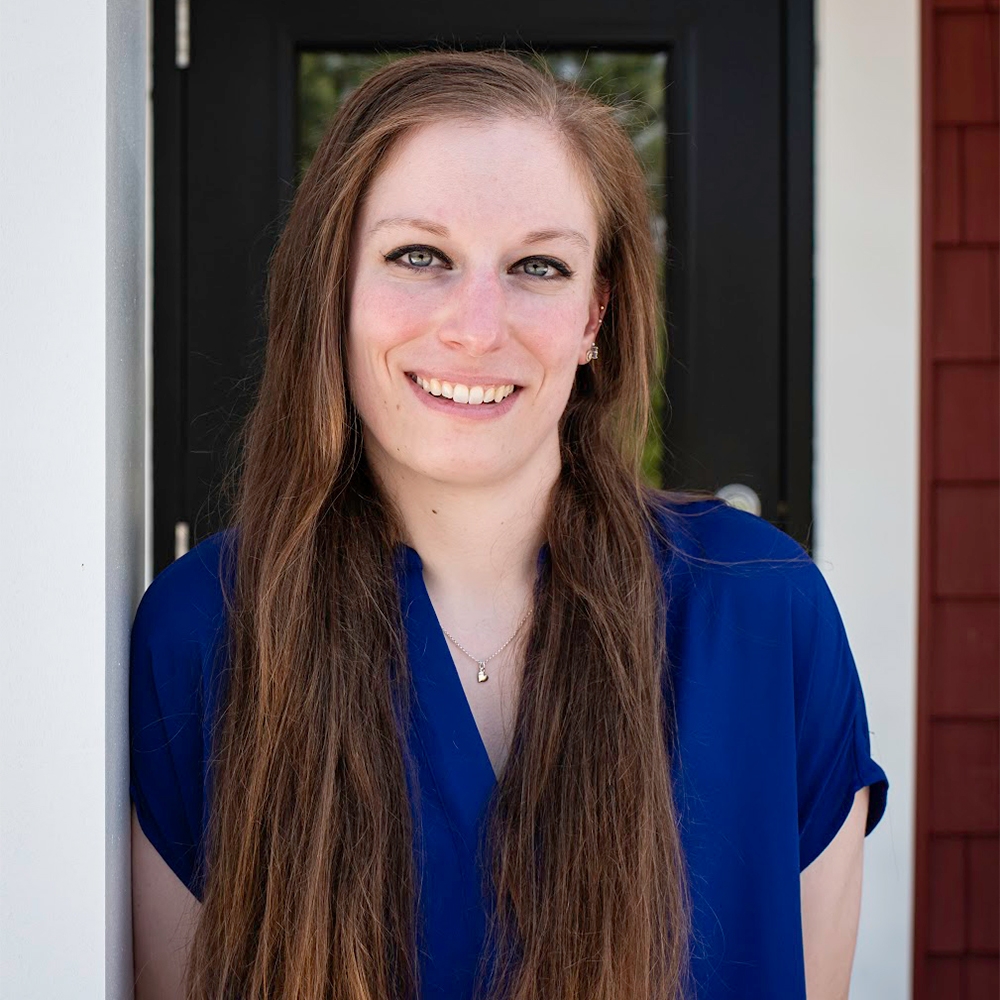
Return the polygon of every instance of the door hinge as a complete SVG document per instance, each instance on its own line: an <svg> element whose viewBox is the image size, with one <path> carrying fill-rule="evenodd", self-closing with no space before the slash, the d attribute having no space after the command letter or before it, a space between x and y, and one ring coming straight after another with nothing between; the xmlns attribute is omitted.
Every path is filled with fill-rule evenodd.
<svg viewBox="0 0 1000 1000"><path fill-rule="evenodd" d="M190 0L175 0L175 64L177 68L184 69L188 68L190 61Z"/></svg>

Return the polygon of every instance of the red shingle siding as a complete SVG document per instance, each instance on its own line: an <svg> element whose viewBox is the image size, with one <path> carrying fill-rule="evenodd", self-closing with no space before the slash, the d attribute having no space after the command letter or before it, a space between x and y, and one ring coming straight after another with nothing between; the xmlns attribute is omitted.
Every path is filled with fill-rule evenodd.
<svg viewBox="0 0 1000 1000"><path fill-rule="evenodd" d="M938 364L936 373L937 411L934 460L936 473L944 480L997 480L1000 475L1000 427L996 418L1000 410L1000 386L995 375L995 366L976 363Z"/></svg>
<svg viewBox="0 0 1000 1000"><path fill-rule="evenodd" d="M935 719L960 718L995 718L1000 697L1000 672L997 667L997 651L1000 646L1000 620L995 600L987 599L968 601L936 601L933 606L930 630L934 640L931 647L932 658L928 666L930 684L928 702L933 705Z"/></svg>
<svg viewBox="0 0 1000 1000"><path fill-rule="evenodd" d="M925 964L926 978L915 985L919 995L936 998L952 997L957 998L962 995L963 961L959 959L949 957L931 956Z"/></svg>
<svg viewBox="0 0 1000 1000"><path fill-rule="evenodd" d="M1000 976L998 976L998 964L994 958L975 956L971 956L966 963L967 986L965 997L969 1000L995 1000L1000 994Z"/></svg>
<svg viewBox="0 0 1000 1000"><path fill-rule="evenodd" d="M934 250L933 275L933 293L932 358L936 361L990 361L996 358L995 326L996 322L996 284L995 280L996 254L986 247L940 246Z"/></svg>
<svg viewBox="0 0 1000 1000"><path fill-rule="evenodd" d="M998 126L994 124L989 126L968 127L963 130L964 150L964 203L963 228L964 240L968 243L990 243L996 246L1000 232L1000 199L998 195L998 172L1000 168ZM993 17L991 30L996 31L996 19Z"/></svg>
<svg viewBox="0 0 1000 1000"><path fill-rule="evenodd" d="M1000 793L997 777L997 743L998 729L996 720L941 720L935 719L931 725L930 832L953 836L966 834L993 835L998 834L997 804Z"/></svg>
<svg viewBox="0 0 1000 1000"><path fill-rule="evenodd" d="M996 484L963 484L939 483L935 485L931 513L933 517L934 559L928 568L933 575L933 596L940 599L998 597L998 556L997 547L1000 542L1000 497Z"/></svg>
<svg viewBox="0 0 1000 1000"><path fill-rule="evenodd" d="M959 129L955 127L939 127L936 131L933 153L935 158L934 176L936 181L933 214L935 225L935 240L938 244L955 243L961 241L960 152L960 138Z"/></svg>
<svg viewBox="0 0 1000 1000"><path fill-rule="evenodd" d="M1000 969L1000 635L1000 199L1000 84L997 0L924 0L922 7L922 275L920 594L917 810L914 936L914 1000L997 1000Z"/></svg>
<svg viewBox="0 0 1000 1000"><path fill-rule="evenodd" d="M935 838L930 847L929 884L929 916L928 933L931 950L937 955L963 954L966 934L965 921L965 840L960 837L951 838L942 836Z"/></svg>
<svg viewBox="0 0 1000 1000"><path fill-rule="evenodd" d="M934 67L934 114L936 124L957 123L991 123L997 120L996 92L993 84L990 27L991 14L983 11L939 12L934 19L933 33L935 54Z"/></svg>
<svg viewBox="0 0 1000 1000"><path fill-rule="evenodd" d="M969 900L969 946L972 951L987 953L995 949L1000 932L998 921L997 892L1000 884L1000 868L994 839L970 839L968 843L968 871L970 891Z"/></svg>

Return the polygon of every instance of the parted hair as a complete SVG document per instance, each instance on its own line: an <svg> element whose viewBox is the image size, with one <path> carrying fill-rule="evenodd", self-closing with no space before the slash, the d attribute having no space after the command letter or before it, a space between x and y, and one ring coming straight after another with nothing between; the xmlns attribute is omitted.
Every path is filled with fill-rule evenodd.
<svg viewBox="0 0 1000 1000"><path fill-rule="evenodd" d="M541 122L560 139L585 178L600 228L593 279L609 290L598 365L580 367L560 426L561 472L548 500L544 528L548 551L536 582L511 750L491 798L479 850L485 890L493 901L488 929L494 975L481 963L477 991L489 1000L673 1000L683 995L688 978L690 906L670 773L674 725L665 634L666 599L655 553L657 495L643 486L639 459L648 424L659 312L650 206L641 166L612 106L509 53L441 50L407 56L384 65L351 93L333 116L299 187L268 269L266 356L254 406L241 431L241 456L232 473L232 585L225 588L227 619L226 681L213 731L203 905L186 972L190 1000L414 1000L420 995L414 843L406 775L415 775L401 726L412 698L397 574L401 519L369 468L346 373L349 257L359 204L394 144L425 124L453 118L483 123L508 118Z"/></svg>

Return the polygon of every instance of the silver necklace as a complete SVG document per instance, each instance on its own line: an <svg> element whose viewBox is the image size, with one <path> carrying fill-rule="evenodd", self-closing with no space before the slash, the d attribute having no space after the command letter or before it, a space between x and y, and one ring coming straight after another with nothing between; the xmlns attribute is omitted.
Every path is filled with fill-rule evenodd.
<svg viewBox="0 0 1000 1000"><path fill-rule="evenodd" d="M460 651L477 663L479 669L477 676L478 682L484 682L489 679L485 669L485 664L503 651L517 635L524 624L531 615L531 608L522 618L511 635L495 652L484 658L478 658L467 650L442 626L442 631Z"/></svg>

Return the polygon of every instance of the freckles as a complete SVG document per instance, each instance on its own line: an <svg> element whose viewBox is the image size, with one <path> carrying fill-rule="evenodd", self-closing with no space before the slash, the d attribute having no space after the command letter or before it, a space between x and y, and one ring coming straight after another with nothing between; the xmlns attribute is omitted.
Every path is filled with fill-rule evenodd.
<svg viewBox="0 0 1000 1000"><path fill-rule="evenodd" d="M579 310L569 306L541 311L525 324L526 333L530 337L531 349L546 365L561 368L575 360L586 324L586 319L581 317Z"/></svg>
<svg viewBox="0 0 1000 1000"><path fill-rule="evenodd" d="M360 304L365 320L365 327L372 332L372 339L386 345L403 342L426 331L434 313L434 306L408 289L391 284L370 287Z"/></svg>
<svg viewBox="0 0 1000 1000"><path fill-rule="evenodd" d="M570 301L547 299L539 295L524 314L525 318L533 327L545 329L551 338L552 333L565 334L573 334L582 333L587 321L587 307Z"/></svg>
<svg viewBox="0 0 1000 1000"><path fill-rule="evenodd" d="M403 289L394 288L385 291L379 298L378 310L383 318L397 330L410 330L424 326L433 314L435 307L423 297Z"/></svg>

